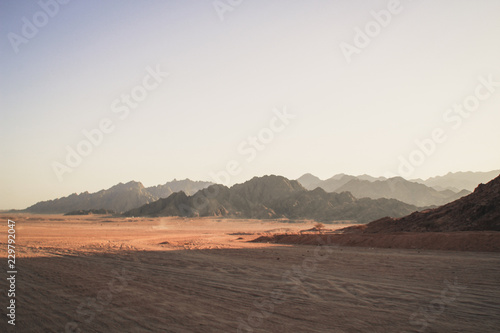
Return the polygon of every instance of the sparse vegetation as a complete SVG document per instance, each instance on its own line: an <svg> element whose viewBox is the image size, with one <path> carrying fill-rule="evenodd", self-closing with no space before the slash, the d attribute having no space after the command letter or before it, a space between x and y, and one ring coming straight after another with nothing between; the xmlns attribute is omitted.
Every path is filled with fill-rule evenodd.
<svg viewBox="0 0 500 333"><path fill-rule="evenodd" d="M324 231L325 225L321 223L316 223L314 227L318 230L319 233L322 233Z"/></svg>

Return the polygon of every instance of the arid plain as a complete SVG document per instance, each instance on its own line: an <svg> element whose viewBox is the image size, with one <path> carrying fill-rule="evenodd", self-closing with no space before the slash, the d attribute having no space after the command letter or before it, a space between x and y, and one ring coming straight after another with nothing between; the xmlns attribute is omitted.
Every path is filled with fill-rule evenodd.
<svg viewBox="0 0 500 333"><path fill-rule="evenodd" d="M16 264L17 268L16 295L16 326L12 327L2 320L0 326L1 332L289 332L497 332L500 325L500 252L434 251L422 249L392 249L341 246L327 241L321 246L250 242L260 236L281 233L294 233L313 227L314 221L297 222L200 218L122 218L96 215L76 216L20 214L4 214L1 221L16 220ZM6 237L1 240L2 253L7 253ZM339 228L347 226L329 224L327 228ZM5 236L7 231L6 222L1 229ZM6 285L6 280L2 278L2 290Z"/></svg>

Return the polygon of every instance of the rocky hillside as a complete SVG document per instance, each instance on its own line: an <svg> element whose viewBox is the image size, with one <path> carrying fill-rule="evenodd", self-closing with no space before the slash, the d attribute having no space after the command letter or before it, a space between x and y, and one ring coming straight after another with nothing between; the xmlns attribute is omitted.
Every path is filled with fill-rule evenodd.
<svg viewBox="0 0 500 333"><path fill-rule="evenodd" d="M360 228L345 228L346 232L378 233L397 232L434 232L469 231L500 231L500 175L498 177L486 184L481 184L469 195L437 208L420 212L415 212L410 215L400 218L390 218L388 217L380 219Z"/></svg>
<svg viewBox="0 0 500 333"><path fill-rule="evenodd" d="M279 176L266 176L262 177L256 177L242 184L237 184L230 188L222 185L214 185L202 190L191 196L181 192L173 194L169 197L126 212L125 216L216 216L265 219L270 218L311 219L320 221L351 220L363 223L388 215L396 217L405 215L418 209L417 207L391 199L356 199L351 193L328 193L322 189L318 188L312 191L308 191L296 181Z"/></svg>

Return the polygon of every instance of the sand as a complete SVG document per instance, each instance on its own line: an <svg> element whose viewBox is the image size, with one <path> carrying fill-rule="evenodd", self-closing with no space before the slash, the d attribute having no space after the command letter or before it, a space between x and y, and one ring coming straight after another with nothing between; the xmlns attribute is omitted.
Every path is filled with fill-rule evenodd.
<svg viewBox="0 0 500 333"><path fill-rule="evenodd" d="M258 236L253 242L304 245L319 245L323 244L327 241L333 244L345 246L355 246L383 248L414 249L464 251L491 252L500 252L500 232L494 231L469 231L465 232L406 232L390 233L368 234L359 234L323 233L319 234L309 233L305 234L289 233Z"/></svg>
<svg viewBox="0 0 500 333"><path fill-rule="evenodd" d="M16 329L7 324L7 317L0 321L0 332L336 332L497 332L500 325L500 254L492 252L442 251L419 249L392 249L361 247L349 247L327 244L322 246L263 243L249 242L259 236L298 231L311 228L314 222L288 223L277 221L164 218L115 218L102 216L3 215L0 231L6 236L0 238L2 258L6 263L7 217L16 220L17 261L16 292ZM5 309L8 300L3 292L0 305ZM6 279L2 277L2 290L6 287Z"/></svg>

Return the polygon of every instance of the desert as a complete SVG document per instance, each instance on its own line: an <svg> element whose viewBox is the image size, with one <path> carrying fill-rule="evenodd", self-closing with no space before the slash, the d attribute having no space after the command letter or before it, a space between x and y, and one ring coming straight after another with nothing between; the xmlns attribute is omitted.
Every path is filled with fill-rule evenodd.
<svg viewBox="0 0 500 333"><path fill-rule="evenodd" d="M300 235L299 231L313 228L315 221L255 220L169 217L147 218L128 218L99 215L74 216L30 214L8 214L1 217L16 221L17 258L17 325L9 328L3 320L1 331L12 332L260 332L495 332L500 325L499 252L485 252L382 248L339 245L325 237L328 233L347 226L330 224L321 236L325 238L323 245L299 245L253 242L257 238L281 234ZM2 253L6 253L6 242L2 240ZM304 236L319 237L316 232Z"/></svg>
<svg viewBox="0 0 500 333"><path fill-rule="evenodd" d="M500 61L500 1L418 1L380 0L376 1L224 0L197 1L167 0L30 0L0 0L0 189L0 333L125 333L296 333L500 333Z"/></svg>

